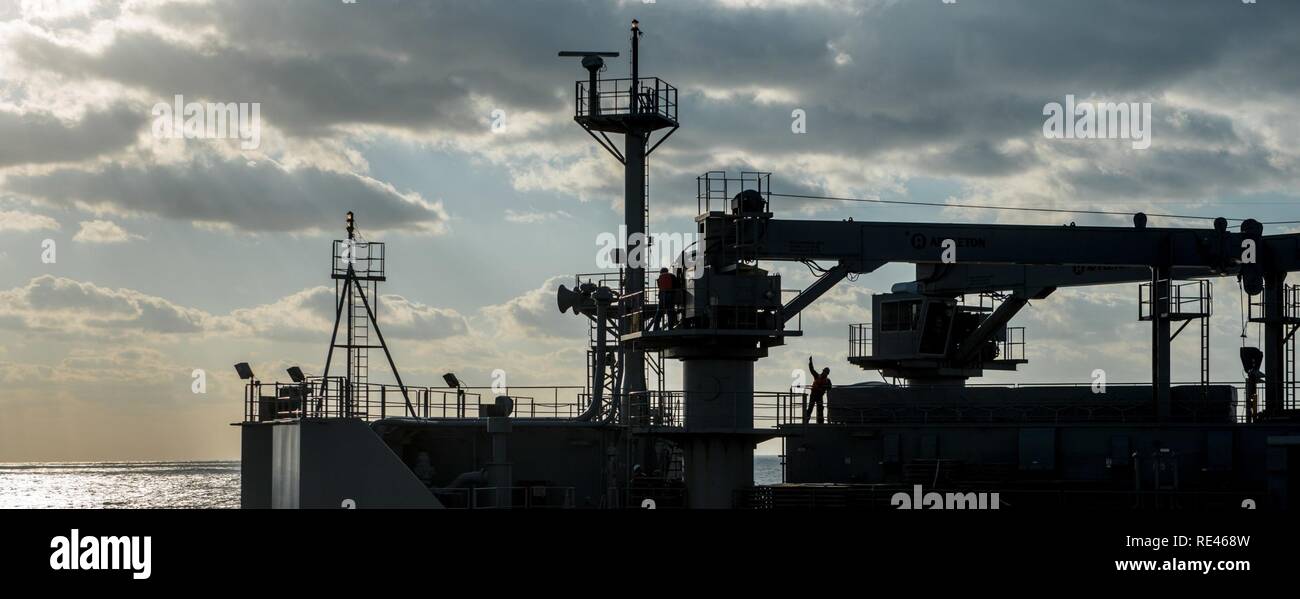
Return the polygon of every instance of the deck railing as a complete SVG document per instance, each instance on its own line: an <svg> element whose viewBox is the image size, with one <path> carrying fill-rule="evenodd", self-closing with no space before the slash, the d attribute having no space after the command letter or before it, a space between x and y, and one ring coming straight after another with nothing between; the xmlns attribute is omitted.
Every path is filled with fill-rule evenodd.
<svg viewBox="0 0 1300 599"><path fill-rule="evenodd" d="M512 418L574 418L585 410L583 388L578 386L532 386L510 387L499 393L488 387L427 387L372 383L349 385L345 377L310 377L299 383L266 383L254 381L245 386L245 422L306 418L359 418L369 421L392 417L405 417L427 419L476 418L485 416L481 406L494 404L496 395L508 395L514 402Z"/></svg>
<svg viewBox="0 0 1300 599"><path fill-rule="evenodd" d="M256 380L246 386L244 422L308 418L358 418L369 421L392 417L428 419L478 418L485 416L482 405L492 405L497 394L490 388L476 387L455 388L406 386L406 398L397 385L369 383L346 394L344 377L312 377L301 383L263 383ZM752 401L753 427L760 429L803 423L803 414L808 402L807 390L791 389L787 391L725 392L709 392L710 411L728 402L733 413ZM511 417L535 419L575 419L584 413L592 400L589 392L580 386L530 386L509 388L506 394L514 401ZM688 414L687 392L679 390L634 392L627 403L628 413L621 423L644 427L685 427ZM1094 410L1096 420L1142 420L1140 402L1098 402ZM1080 402L1018 402L1019 408L1036 408L1035 418L1026 413L1025 420L1053 420L1052 414L1078 411L1090 407ZM934 411L936 422L943 421L942 414L953 411L987 411L998 407L986 405L961 406L948 402L909 402L908 408ZM1181 418L1197 421L1221 418L1216 414L1200 414L1201 409L1218 409L1219 403L1179 402ZM1210 382L1217 386L1232 386L1237 392L1235 419L1241 423L1249 422L1243 382ZM1088 387L1091 382L1057 383L970 384L970 388L993 387ZM1144 383L1110 383L1107 387L1150 387ZM828 391L827 415L836 389ZM837 405L837 411L856 409ZM1198 385L1194 382L1174 385Z"/></svg>
<svg viewBox="0 0 1300 599"><path fill-rule="evenodd" d="M990 340L996 344L998 351L995 360L1027 360L1026 353L1025 326L1014 327L1008 326L1003 328L1001 333ZM849 324L849 358L870 358L874 357L872 341L872 322Z"/></svg>

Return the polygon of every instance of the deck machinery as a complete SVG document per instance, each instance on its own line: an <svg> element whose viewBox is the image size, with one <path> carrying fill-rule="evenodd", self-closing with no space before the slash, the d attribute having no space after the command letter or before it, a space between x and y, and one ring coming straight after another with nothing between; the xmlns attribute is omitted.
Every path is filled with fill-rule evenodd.
<svg viewBox="0 0 1300 599"><path fill-rule="evenodd" d="M1151 228L1139 213L1131 226L1107 227L794 220L776 217L767 173L710 173L699 178L697 241L673 266L682 284L669 307L647 292L645 265L626 258L645 250L634 236L614 272L576 277L576 288L559 287L557 307L592 322L587 381L568 401L538 389L470 389L449 373L444 387L403 385L379 329L376 282L385 279L382 243L349 241L335 242L333 275L339 284L334 347L346 350L346 374L310 376L291 368L291 383L261 383L244 363L239 371L248 381L242 436L244 507L670 507L888 506L890 494L922 484L929 490L1000 492L1002 507L1294 507L1300 500L1300 422L1294 391L1294 334L1300 323L1300 294L1284 280L1300 267L1300 235L1267 235L1257 220L1195 228ZM1151 323L1151 385L987 387L967 383L988 370L1013 370L1025 362L1023 329L1008 324L1018 311L1062 287L1140 282L1139 319ZM799 333L798 314L836 285L891 263L913 263L917 277L872 298L872 323L850 325L850 362L894 381L836 387L828 395L828 423L804 423L802 390L755 391L754 363ZM599 80L608 52L577 52L591 77L577 83L575 121L625 165L626 228L646 233L645 157L677 128L676 90L661 80L640 78L637 65L638 26L634 23L631 79ZM1210 278L1234 276L1249 299L1249 320L1262 326L1261 348L1241 347L1245 391L1209 380ZM1201 332L1201 380L1188 386L1171 383L1171 342L1194 321ZM784 485L753 485L754 445L779 437L784 448ZM788 297L770 263L809 263L819 275L810 286ZM681 390L647 389L646 364L680 361ZM363 351L382 349L398 384L382 385L365 380ZM667 309L677 316L669 327L658 317ZM622 153L609 137L625 135ZM667 131L652 145L651 132Z"/></svg>

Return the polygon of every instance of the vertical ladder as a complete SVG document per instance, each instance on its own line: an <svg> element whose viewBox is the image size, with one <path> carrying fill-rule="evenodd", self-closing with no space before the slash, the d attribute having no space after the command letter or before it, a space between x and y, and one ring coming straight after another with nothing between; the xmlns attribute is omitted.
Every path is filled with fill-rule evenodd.
<svg viewBox="0 0 1300 599"><path fill-rule="evenodd" d="M351 378L353 386L354 400L353 407L356 412L369 414L369 398L367 381L368 375L368 346L369 318L361 293L365 292L366 300L370 302L377 301L373 292L374 286L371 281L358 280L352 290L352 309L349 326L352 330L353 353Z"/></svg>
<svg viewBox="0 0 1300 599"><path fill-rule="evenodd" d="M650 165L648 157L645 157L643 164L644 184L643 195L644 199L643 206L643 229L647 236L647 241L652 244L653 240L649 238L650 228L650 210L649 206L650 192Z"/></svg>
<svg viewBox="0 0 1300 599"><path fill-rule="evenodd" d="M644 249L645 253L642 257L643 261L648 261L650 257L650 250L654 243L654 239L651 235L650 222L650 165L648 155L643 162L644 183L643 196L643 228L646 244ZM647 268L643 269L645 280L642 288L646 290L646 295L642 303L649 303L650 295L658 288L652 284L658 276L658 268ZM657 302L657 293L655 298Z"/></svg>
<svg viewBox="0 0 1300 599"><path fill-rule="evenodd" d="M1200 317L1200 379L1202 396L1203 400L1208 398L1208 392L1210 365L1209 353L1210 347L1210 326L1208 317Z"/></svg>
<svg viewBox="0 0 1300 599"><path fill-rule="evenodd" d="M1284 358L1283 387L1283 409L1290 410L1300 408L1297 404L1296 339L1297 332L1295 328L1288 332L1284 330L1287 335L1283 350ZM1283 301L1282 314L1284 322L1295 327L1300 326L1295 320L1300 314L1300 285L1290 285L1283 283Z"/></svg>
<svg viewBox="0 0 1300 599"><path fill-rule="evenodd" d="M647 255L655 240L650 235L650 163L647 155L643 162L644 184L644 202L643 229L646 233L647 247ZM654 376L654 381L647 381L647 387L662 392L664 381L664 362L661 352L646 352L644 354L650 373ZM658 302L657 286L658 268L647 268L644 270L647 279L644 288L647 294L654 293L654 301ZM669 256L670 261L676 258ZM670 262L669 269L673 268Z"/></svg>
<svg viewBox="0 0 1300 599"><path fill-rule="evenodd" d="M1297 404L1296 399L1296 340L1295 335L1292 335L1285 345L1285 374L1284 392L1285 396L1284 409L1290 410L1300 408Z"/></svg>

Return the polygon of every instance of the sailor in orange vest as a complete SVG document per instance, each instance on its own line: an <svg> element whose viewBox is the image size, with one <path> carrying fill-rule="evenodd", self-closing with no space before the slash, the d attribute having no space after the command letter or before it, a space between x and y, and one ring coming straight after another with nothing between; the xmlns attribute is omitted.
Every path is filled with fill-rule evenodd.
<svg viewBox="0 0 1300 599"><path fill-rule="evenodd" d="M805 407L803 418L803 423L808 425L814 405L816 407L818 424L824 424L823 411L823 398L832 385L829 375L830 369L825 367L819 375L814 367L811 355L808 363L809 371L813 377L809 402Z"/></svg>
<svg viewBox="0 0 1300 599"><path fill-rule="evenodd" d="M666 314L668 322L668 328L676 327L675 292L675 278L667 268L661 268L657 281L658 303L656 312L650 328L662 328L662 320Z"/></svg>

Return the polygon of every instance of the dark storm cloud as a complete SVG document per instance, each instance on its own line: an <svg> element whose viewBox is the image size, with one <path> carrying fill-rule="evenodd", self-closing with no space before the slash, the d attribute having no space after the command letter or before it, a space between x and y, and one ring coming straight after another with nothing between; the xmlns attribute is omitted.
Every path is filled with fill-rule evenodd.
<svg viewBox="0 0 1300 599"><path fill-rule="evenodd" d="M1070 94L1154 102L1157 119L1168 115L1170 108L1162 96L1172 88L1193 97L1202 91L1216 98L1266 99L1272 95L1290 103L1297 70L1281 65L1296 53L1300 5L1270 5L1263 12L1231 2L1134 3L1097 1L1093 2L991 2L946 6L939 3L902 3L866 12L863 19L819 19L813 9L740 16L745 35L691 36L692 42L667 44L661 61L673 65L673 78L720 90L732 86L773 85L806 92L796 102L739 109L732 103L702 103L683 112L702 125L673 141L693 161L705 159L712 144L749 149L760 155L794 150L869 158L886 152L932 149L940 155L908 162L907 167L934 177L1008 176L1044 164L1034 153L1007 154L997 146L1006 141L1042 142L1042 106ZM1246 144L1226 163L1200 162L1189 180L1216 180L1215 189L1294 181L1295 169L1277 170L1266 163L1267 150L1238 137L1227 117L1193 112L1181 130L1158 127L1157 143L1185 140L1204 144L1203 156L1220 151L1215 146ZM1157 168L1128 174L1123 181L1127 194L1187 189L1171 185L1167 171L1189 165L1188 152L1158 147L1143 159ZM810 30L853 59L846 65L836 65L827 53L817 57L803 40ZM806 109L808 134L789 135L790 107ZM1077 149L1088 158L1111 156L1115 148L1098 143ZM761 51L761 47L783 48L793 36L795 51L788 56ZM765 18L787 23L787 30L762 27ZM700 40L727 39L710 50L699 46ZM1248 113L1225 106L1227 114L1244 118ZM1219 80L1235 81L1235 89L1223 89ZM1071 184L1072 173L1061 172L1062 183ZM1243 172L1242 158L1254 163ZM702 62L690 57L708 54Z"/></svg>
<svg viewBox="0 0 1300 599"><path fill-rule="evenodd" d="M1132 197L1136 188L1161 198L1191 201L1208 196L1232 195L1239 191L1242 185L1250 182L1283 180L1295 175L1271 165L1270 154L1257 147L1243 153L1232 153L1217 149L1182 148L1161 151L1157 155L1132 151L1127 169L1118 172L1093 169L1070 174L1070 182L1080 196L1099 199Z"/></svg>
<svg viewBox="0 0 1300 599"><path fill-rule="evenodd" d="M19 58L66 76L107 79L150 90L162 101L170 101L175 94L185 95L188 101L259 102L266 108L265 117L290 132L302 135L325 135L329 126L352 123L407 127L441 126L456 131L479 125L467 116L470 89L464 79L413 73L404 69L398 61L359 52L324 56L251 52L240 48L193 48L178 46L148 32L122 33L103 53L94 54L33 37L19 47Z"/></svg>
<svg viewBox="0 0 1300 599"><path fill-rule="evenodd" d="M855 5L785 5L761 10L698 2L522 2L512 1L376 2L350 4L326 2L226 2L162 5L154 15L182 31L218 31L196 45L144 30L120 31L103 50L89 51L28 35L15 37L14 57L27 67L85 80L108 79L166 98L175 93L218 101L259 101L266 121L292 137L341 137L340 125L373 125L454 139L460 135L481 136L488 117L483 106L548 114L554 121L523 136L497 135L477 147L509 157L520 141L572 148L586 140L566 119L572 107L572 80L583 76L575 61L555 58L559 49L608 49L626 54L611 60L606 77L626 76L627 24L633 16L643 21L643 75L662 75L681 89L683 129L656 157L679 193L692 189L685 172L740 166L720 163L719 151L730 150L764 170L799 156L834 156L893 171L897 177L1008 178L1047 170L1063 188L1117 189L1127 196L1235 189L1286 188L1297 179L1295 153L1279 157L1260 136L1245 135L1237 122L1251 116L1234 103L1287 109L1300 85L1293 58L1300 52L1300 3L1242 3L1218 0L1159 2L1044 0L1016 2L865 2ZM1126 162L1116 143L1072 147L1042 138L1042 107L1070 95L1152 103L1159 126L1168 123L1175 97L1198 99L1218 112L1177 109L1189 116L1176 126L1156 127L1153 148L1139 160L1146 168L1121 173L1055 168L1052 154ZM815 164L781 179L805 184L823 179ZM806 112L808 133L790 133L791 110ZM598 192L617 197L616 184Z"/></svg>
<svg viewBox="0 0 1300 599"><path fill-rule="evenodd" d="M112 165L93 171L67 169L41 175L11 175L6 182L9 190L65 203L80 202L92 206L212 224L228 224L245 231L299 231L309 223L332 222L338 215L364 206L367 230L435 231L444 224L447 217L440 204L429 203L415 194L403 193L386 184L363 176L309 168L288 169L267 161L249 165L241 161L196 161L184 164L131 167Z"/></svg>
<svg viewBox="0 0 1300 599"><path fill-rule="evenodd" d="M121 105L107 109L89 112L79 121L66 123L47 114L23 114L0 112L0 167L12 165L83 160L126 147L134 142L145 120L144 114Z"/></svg>
<svg viewBox="0 0 1300 599"><path fill-rule="evenodd" d="M146 32L122 32L102 53L57 47L32 35L16 48L21 60L73 76L103 77L149 88L162 95L184 92L284 104L281 120L290 128L312 131L335 124L361 123L458 128L483 116L465 113L469 94L485 95L507 107L541 110L567 108L571 82L581 72L573 61L554 58L555 50L594 45L625 52L610 61L609 77L625 75L627 20L637 15L645 21L643 72L666 76L685 90L727 91L750 86L775 85L816 92L814 103L839 115L871 115L880 128L921 115L952 114L947 131L958 131L974 112L987 122L1004 101L1032 95L1034 107L1065 93L1157 91L1204 69L1248 52L1252 63L1283 65L1297 46L1286 21L1298 13L1293 5L1245 7L1223 2L1132 3L1117 0L972 3L959 8L931 2L867 3L855 13L833 8L795 6L768 10L741 10L705 3L527 2L493 0L474 2L375 2L355 4L273 2L163 5L156 14L179 28L217 27L221 40L186 48ZM1285 90L1289 80L1261 75L1255 86ZM843 67L833 60L840 51L853 58ZM1030 113L1024 126L1041 124L1038 114Z"/></svg>
<svg viewBox="0 0 1300 599"><path fill-rule="evenodd" d="M935 157L928 158L921 163L933 171L954 173L972 177L1009 175L1023 170L1026 166L1034 161L1034 157L1025 152L1013 153L1001 151L984 141L973 141Z"/></svg>
<svg viewBox="0 0 1300 599"><path fill-rule="evenodd" d="M471 96L488 96L506 108L556 110L569 104L560 94L568 88L577 62L555 58L556 50L588 38L582 19L558 16L576 7L533 2L370 2L354 4L274 1L163 5L156 14L175 27L199 29L213 27L222 32L221 38L193 46L170 41L148 31L122 31L102 52L61 45L29 33L15 45L16 57L27 65L73 77L110 79L149 90L166 99L177 93L219 101L260 101L275 124L299 135L321 135L329 126L355 123L414 128L434 127L453 131L473 127L481 132L484 115L471 112ZM609 13L609 3L591 3L588 8L603 15L608 25L625 22Z"/></svg>

